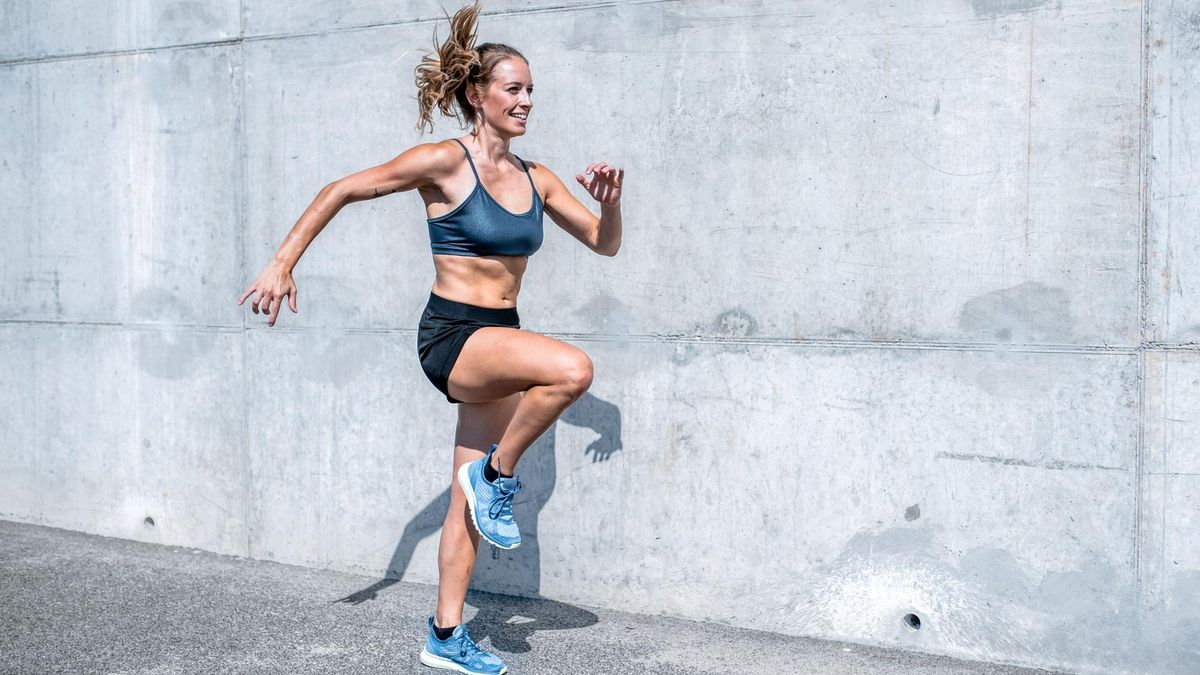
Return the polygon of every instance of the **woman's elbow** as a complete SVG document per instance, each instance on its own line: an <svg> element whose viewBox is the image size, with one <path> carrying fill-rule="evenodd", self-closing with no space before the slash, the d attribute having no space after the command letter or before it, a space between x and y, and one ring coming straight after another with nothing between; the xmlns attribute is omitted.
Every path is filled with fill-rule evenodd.
<svg viewBox="0 0 1200 675"><path fill-rule="evenodd" d="M620 242L615 243L615 244L605 248L596 248L597 253L607 257L612 257L616 256L620 248Z"/></svg>
<svg viewBox="0 0 1200 675"><path fill-rule="evenodd" d="M320 191L317 196L318 200L336 209L339 209L353 200L345 185L339 180L326 184Z"/></svg>

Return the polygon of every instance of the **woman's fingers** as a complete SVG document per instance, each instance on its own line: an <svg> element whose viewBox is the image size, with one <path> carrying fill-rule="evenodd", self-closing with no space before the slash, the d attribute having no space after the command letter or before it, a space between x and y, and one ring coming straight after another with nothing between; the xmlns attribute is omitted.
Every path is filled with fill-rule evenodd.
<svg viewBox="0 0 1200 675"><path fill-rule="evenodd" d="M237 304L242 305L248 296L249 297L256 289L253 284L246 289L237 302Z"/></svg>
<svg viewBox="0 0 1200 675"><path fill-rule="evenodd" d="M293 313L298 313L297 288L289 273L285 271L273 270L269 267L246 289L238 299L238 304L243 305L249 298L251 310L256 314L265 315L268 319L268 325L273 326L286 303Z"/></svg>
<svg viewBox="0 0 1200 675"><path fill-rule="evenodd" d="M272 300L268 307L268 327L273 327L277 318L279 311L282 306L282 299L277 297L272 299Z"/></svg>
<svg viewBox="0 0 1200 675"><path fill-rule="evenodd" d="M624 177L624 169L612 166L605 162L595 162L588 165L583 174L576 174L576 179L594 198L603 203L612 203L618 200ZM589 179L584 177L590 174L593 178Z"/></svg>

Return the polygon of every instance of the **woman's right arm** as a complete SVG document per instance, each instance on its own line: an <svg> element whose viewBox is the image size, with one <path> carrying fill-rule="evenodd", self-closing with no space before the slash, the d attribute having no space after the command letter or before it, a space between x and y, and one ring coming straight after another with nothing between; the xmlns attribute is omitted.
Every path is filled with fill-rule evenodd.
<svg viewBox="0 0 1200 675"><path fill-rule="evenodd" d="M346 204L422 187L434 187L455 169L462 153L456 153L444 143L431 143L415 146L386 163L357 172L326 185L307 208L287 235L272 259L238 301L239 306L249 297L258 292L252 303L253 312L269 315L268 326L273 326L286 296L292 313L297 313L296 288L291 273L308 246L341 209Z"/></svg>

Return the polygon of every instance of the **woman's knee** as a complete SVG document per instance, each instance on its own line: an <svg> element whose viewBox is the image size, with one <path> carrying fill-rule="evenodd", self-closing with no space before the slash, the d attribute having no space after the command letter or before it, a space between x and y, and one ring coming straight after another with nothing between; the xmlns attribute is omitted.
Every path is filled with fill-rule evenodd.
<svg viewBox="0 0 1200 675"><path fill-rule="evenodd" d="M580 350L575 350L564 359L561 371L562 385L575 399L584 394L592 384L594 373L593 363L588 355Z"/></svg>

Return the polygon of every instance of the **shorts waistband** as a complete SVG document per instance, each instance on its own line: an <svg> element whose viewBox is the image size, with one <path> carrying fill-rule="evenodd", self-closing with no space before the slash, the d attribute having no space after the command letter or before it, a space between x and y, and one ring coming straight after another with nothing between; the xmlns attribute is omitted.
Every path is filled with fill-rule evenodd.
<svg viewBox="0 0 1200 675"><path fill-rule="evenodd" d="M464 318L492 323L518 325L519 321L519 315L516 308L487 308L446 299L431 292L427 306L436 313L446 316L457 318Z"/></svg>

